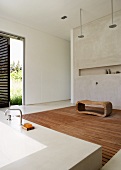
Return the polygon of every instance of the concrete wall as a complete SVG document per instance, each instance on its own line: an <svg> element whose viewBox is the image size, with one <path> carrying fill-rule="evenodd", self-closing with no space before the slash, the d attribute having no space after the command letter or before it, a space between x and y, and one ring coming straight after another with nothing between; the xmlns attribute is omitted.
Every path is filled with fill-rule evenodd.
<svg viewBox="0 0 121 170"><path fill-rule="evenodd" d="M117 27L113 29L110 29L109 26L111 23L111 16L107 16L87 24L83 26L83 33L85 37L83 39L79 39L77 35L80 35L80 29L79 27L72 30L71 37L72 41L71 43L72 47L71 54L71 58L73 62L73 65L71 66L72 70L72 83L72 90L71 88L72 94L72 101L74 104L77 100L81 100L85 99L101 101L101 100L105 101L108 100L112 102L114 108L121 108L121 85L120 87L121 79L121 74L105 74L105 66L116 67L117 65L117 69L121 68L120 66L121 64L121 11L119 11L114 14L114 21L117 25ZM80 69L86 70L86 68L94 68L98 69L98 67L104 68L102 75L98 75L96 70L95 69L96 74L92 75L80 75L79 77L79 69L82 70ZM116 70L120 71L121 73L121 70ZM97 86L96 82L98 82Z"/></svg>
<svg viewBox="0 0 121 170"><path fill-rule="evenodd" d="M7 19L0 18L0 30L6 32L24 37L25 37L25 104L30 104L48 102L54 101L65 100L70 98L70 43L67 41L50 35L34 29L21 24L20 24L6 20Z"/></svg>

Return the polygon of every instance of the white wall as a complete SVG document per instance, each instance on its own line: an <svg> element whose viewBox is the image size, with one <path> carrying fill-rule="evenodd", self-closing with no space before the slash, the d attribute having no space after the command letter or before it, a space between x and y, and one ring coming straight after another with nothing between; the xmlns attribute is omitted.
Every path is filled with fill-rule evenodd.
<svg viewBox="0 0 121 170"><path fill-rule="evenodd" d="M0 19L0 31L2 31L17 35L24 37L25 37L25 104L32 104L46 102L56 101L69 99L70 97L70 43L67 41L50 35L28 27L24 25L9 21L5 19L1 18Z"/></svg>
<svg viewBox="0 0 121 170"><path fill-rule="evenodd" d="M121 65L121 15L121 11L119 11L115 13L114 17L114 21L117 25L117 27L113 29L110 29L109 26L111 23L111 16L107 16L87 24L83 26L83 33L85 37L83 39L79 39L77 35L80 35L80 29L79 27L74 29L73 28L71 40L72 38L72 43L71 43L73 47L72 54L73 65L71 66L72 68L73 75L72 80L72 84L73 90L72 88L73 95L71 96L72 100L73 104L74 103L79 100L87 99L88 100L107 101L111 101L113 105L114 108L121 108L121 85L120 87L121 79L121 73L119 74L105 74L105 66L112 66L112 71L113 69L113 65L120 65L115 69L119 69ZM86 74L86 71L87 67L89 72L90 68L95 68L96 74L92 75L82 75L79 76L79 71L84 70ZM103 70L102 75L98 75L98 71L96 71L100 66ZM120 70L115 70L121 72L121 68ZM98 82L97 86L96 82Z"/></svg>

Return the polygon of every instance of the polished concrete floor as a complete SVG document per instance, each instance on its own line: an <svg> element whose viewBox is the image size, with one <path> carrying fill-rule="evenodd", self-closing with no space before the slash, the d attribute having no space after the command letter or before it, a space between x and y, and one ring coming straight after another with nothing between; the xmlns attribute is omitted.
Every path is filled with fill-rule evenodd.
<svg viewBox="0 0 121 170"><path fill-rule="evenodd" d="M54 109L66 107L67 107L75 105L70 103L72 102L69 100L64 100L62 101L50 102L46 103L36 104L31 105L27 105L17 106L19 105L10 106L10 108L15 109L21 109L22 113L25 114L31 113L44 111L48 110L52 110ZM6 109L10 109L8 108L0 108L0 111L5 111ZM16 114L20 112L18 111L12 111L11 111L13 115L14 113L15 112Z"/></svg>

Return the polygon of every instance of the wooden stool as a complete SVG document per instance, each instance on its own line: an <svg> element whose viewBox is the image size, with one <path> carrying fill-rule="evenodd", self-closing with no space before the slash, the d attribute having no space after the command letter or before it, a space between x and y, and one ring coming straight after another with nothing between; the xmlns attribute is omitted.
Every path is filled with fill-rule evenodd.
<svg viewBox="0 0 121 170"><path fill-rule="evenodd" d="M104 102L95 101L85 100L81 100L83 101L78 101L76 104L76 110L80 113L92 114L93 115L105 117L110 115L112 112L112 103L108 101ZM85 109L85 105L91 106L94 105L92 106L96 105L97 106L98 105L103 106L104 110L103 114L99 113L94 111L95 112L91 111L86 111Z"/></svg>

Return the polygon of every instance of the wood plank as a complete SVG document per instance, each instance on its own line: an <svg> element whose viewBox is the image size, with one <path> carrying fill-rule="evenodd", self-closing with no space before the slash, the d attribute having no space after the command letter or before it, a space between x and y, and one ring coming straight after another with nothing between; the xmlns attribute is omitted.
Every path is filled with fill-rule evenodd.
<svg viewBox="0 0 121 170"><path fill-rule="evenodd" d="M102 118L104 117L99 117L91 115L79 114L76 110L76 106L71 106L73 107L70 107L58 109L47 111L42 112L23 115L23 118L30 121L38 124L52 129L72 136L97 144L102 145L102 165L103 165L109 161L118 151L121 147L121 110L117 110L113 109L112 114L108 117ZM85 107L88 109L93 109L91 110L95 109L90 107ZM102 110L102 108L97 108L98 110Z"/></svg>

